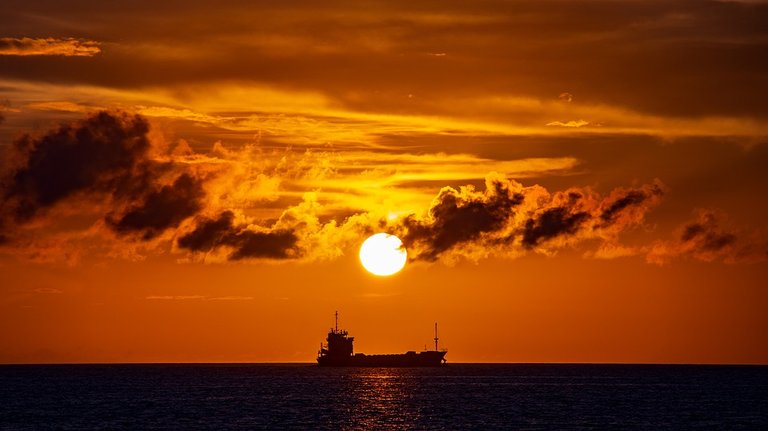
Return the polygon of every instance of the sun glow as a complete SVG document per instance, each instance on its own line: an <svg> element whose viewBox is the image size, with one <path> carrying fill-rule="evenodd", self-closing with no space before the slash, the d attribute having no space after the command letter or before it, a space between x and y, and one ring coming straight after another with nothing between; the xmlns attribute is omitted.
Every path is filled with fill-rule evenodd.
<svg viewBox="0 0 768 431"><path fill-rule="evenodd" d="M384 276L395 274L403 268L407 260L407 252L403 245L401 240L396 236L383 233L378 233L370 237L364 241L360 249L359 255L361 263L365 269L375 275Z"/></svg>

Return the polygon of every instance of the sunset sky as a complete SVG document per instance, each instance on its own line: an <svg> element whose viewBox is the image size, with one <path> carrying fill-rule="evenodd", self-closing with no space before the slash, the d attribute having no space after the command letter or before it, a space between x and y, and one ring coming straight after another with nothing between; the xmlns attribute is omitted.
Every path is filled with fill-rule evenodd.
<svg viewBox="0 0 768 431"><path fill-rule="evenodd" d="M449 362L567 362L768 363L768 2L754 1L316 1L257 2L4 0L0 6L0 363L95 362L312 362L338 309L341 325L356 337L356 352L391 354L431 346L433 323L438 322ZM409 252L403 271L384 278L367 273L357 258L361 242L378 231L398 235Z"/></svg>

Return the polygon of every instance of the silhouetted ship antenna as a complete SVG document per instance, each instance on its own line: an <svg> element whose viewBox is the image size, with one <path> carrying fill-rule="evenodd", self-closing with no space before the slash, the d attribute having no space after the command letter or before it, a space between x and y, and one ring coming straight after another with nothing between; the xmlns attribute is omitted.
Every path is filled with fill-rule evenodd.
<svg viewBox="0 0 768 431"><path fill-rule="evenodd" d="M353 353L353 347L354 337L349 337L347 330L338 330L338 311L335 311L335 326L329 330L326 340L326 344L321 343L317 358L318 366L356 366L379 367L415 367L438 366L446 362L445 357L447 350L438 351L438 340L437 323L435 323L435 351L429 351L425 350L421 352L409 351L403 354L388 354L368 355L361 353Z"/></svg>
<svg viewBox="0 0 768 431"><path fill-rule="evenodd" d="M438 351L438 339L439 341L438 335L437 322L435 322L435 339L434 337L435 345L435 351Z"/></svg>

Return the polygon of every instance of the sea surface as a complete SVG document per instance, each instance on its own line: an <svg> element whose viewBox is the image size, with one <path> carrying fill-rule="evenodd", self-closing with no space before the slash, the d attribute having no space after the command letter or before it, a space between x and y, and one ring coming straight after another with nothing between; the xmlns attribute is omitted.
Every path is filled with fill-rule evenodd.
<svg viewBox="0 0 768 431"><path fill-rule="evenodd" d="M0 430L49 429L124 429L139 430L162 429L312 429L345 430L411 429L420 430L469 429L569 430L574 429L768 429L768 367L752 366L500 364L451 364L438 368L322 368L307 364L157 364L145 365L0 365Z"/></svg>

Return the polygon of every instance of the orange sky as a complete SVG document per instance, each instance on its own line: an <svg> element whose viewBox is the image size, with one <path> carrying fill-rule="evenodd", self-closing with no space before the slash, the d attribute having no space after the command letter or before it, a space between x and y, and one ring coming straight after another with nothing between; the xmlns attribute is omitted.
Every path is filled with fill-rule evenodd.
<svg viewBox="0 0 768 431"><path fill-rule="evenodd" d="M0 363L33 362L262 361L312 361L337 309L361 353L416 351L431 343L433 321L439 321L448 361L768 363L766 188L768 184L768 80L768 4L756 1L658 2L654 1L322 2L256 5L252 2L132 2L128 4L8 0L0 11ZM386 279L366 273L356 256L365 237L381 231L399 235L411 258L403 271Z"/></svg>

